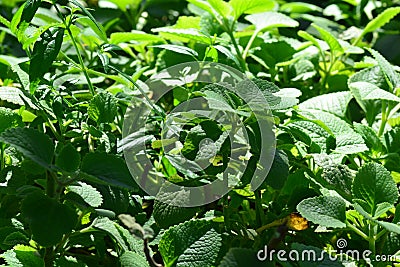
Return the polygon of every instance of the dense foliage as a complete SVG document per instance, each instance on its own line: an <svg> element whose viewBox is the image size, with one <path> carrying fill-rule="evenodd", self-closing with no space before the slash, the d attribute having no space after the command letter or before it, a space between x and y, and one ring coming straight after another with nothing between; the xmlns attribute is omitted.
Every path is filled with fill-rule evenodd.
<svg viewBox="0 0 400 267"><path fill-rule="evenodd" d="M58 0L0 0L0 263L9 266L230 266L297 266L390 265L395 259L377 259L381 255L400 254L400 213L398 185L400 181L400 69L400 26L398 1L352 0L321 1L316 4L278 0L102 0L96 1ZM247 168L233 189L221 199L199 207L180 207L165 203L162 199L174 199L178 204L180 195L160 194L158 199L148 195L136 184L127 166L121 147L125 114L131 102L144 96L151 100L152 92L144 90L143 82L154 74L174 65L192 61L221 63L239 70L260 87L272 111L276 144L276 151L270 172L260 187L251 189L250 177L258 167L260 141L256 118L241 98L218 87L196 83L175 89L152 105L156 107L150 119L153 129L147 129L145 141L155 172L166 179L180 185L200 185L215 180L226 166L231 148L221 144L211 167L196 173L181 167L165 152L158 127L175 107L188 100L203 97L210 103L215 100L244 119L246 129L252 140ZM196 158L202 140L208 138L216 141L226 131L208 118L198 118L181 132L181 153L188 158ZM278 253L266 260L256 258L266 246L270 250L298 251L323 255L319 260L284 260ZM354 253L368 251L368 258L356 257Z"/></svg>

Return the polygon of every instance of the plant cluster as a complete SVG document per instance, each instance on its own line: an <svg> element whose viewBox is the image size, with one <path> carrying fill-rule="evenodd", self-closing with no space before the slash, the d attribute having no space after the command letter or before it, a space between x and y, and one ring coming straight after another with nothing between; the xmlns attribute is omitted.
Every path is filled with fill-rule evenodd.
<svg viewBox="0 0 400 267"><path fill-rule="evenodd" d="M400 71L400 50L396 47L399 40L399 1L353 0L322 1L316 4L278 0L101 0L97 1L61 0L0 0L0 264L7 266L117 266L157 267L190 266L341 266L384 266L396 262L394 258L377 261L379 255L397 255L400 262L400 212L398 184L400 180ZM202 97L220 111L231 111L244 120L245 129L251 140L246 168L232 190L220 199L201 207L180 207L172 204L184 202L183 195L160 192L158 197L148 196L133 179L121 149L125 115L132 101L143 98L151 101L152 92L145 90L144 82L154 74L175 65L192 61L221 63L241 71L259 87L269 105L273 119L276 147L271 169L261 186L252 189L249 179L260 166L260 130L255 116L244 99L220 86L195 83L176 88L154 103L145 138L137 142L145 142L156 174L178 185L198 186L216 180L227 167L232 147L221 141L217 151L201 145L206 138L218 142L228 129L207 117L192 119L179 135L179 153L192 160L202 156L213 161L206 169L196 172L183 168L163 149L166 141L158 130L175 107L187 101ZM316 261L309 260L284 261L277 255L265 262L257 258L257 253L266 247L270 250L312 251L323 257ZM363 252L369 250L369 258L357 258L346 250Z"/></svg>

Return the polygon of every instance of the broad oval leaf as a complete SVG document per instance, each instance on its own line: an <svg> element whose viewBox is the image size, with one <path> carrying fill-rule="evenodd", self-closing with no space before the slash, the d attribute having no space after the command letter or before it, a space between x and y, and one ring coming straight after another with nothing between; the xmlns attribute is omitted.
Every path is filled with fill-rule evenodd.
<svg viewBox="0 0 400 267"><path fill-rule="evenodd" d="M133 189L137 189L137 185L134 180L131 176L129 170L126 165L122 158L118 157L119 156L103 153L90 153L84 157L82 162L81 171L90 175L86 177L84 177L90 181L102 184L124 188Z"/></svg>
<svg viewBox="0 0 400 267"><path fill-rule="evenodd" d="M351 91L355 96L359 96L362 100L385 100L389 101L400 102L400 98L393 94L380 88L375 85L371 83L365 82L355 82L349 84L349 87Z"/></svg>
<svg viewBox="0 0 400 267"><path fill-rule="evenodd" d="M219 251L222 244L222 239L219 233L215 230L211 221L199 220L194 221L188 221L173 227L167 230L162 237L159 244L159 250L166 266L186 267L189 266L194 267L215 266Z"/></svg>
<svg viewBox="0 0 400 267"><path fill-rule="evenodd" d="M299 104L299 109L314 109L326 111L336 115L342 118L345 117L346 110L349 103L353 97L352 97L351 93L347 91L338 92L320 95L309 99Z"/></svg>
<svg viewBox="0 0 400 267"><path fill-rule="evenodd" d="M100 207L103 202L103 198L101 194L97 190L97 189L90 185L82 182L77 182L77 185L72 185L68 186L68 191L73 192L82 197L83 200L90 206L95 208Z"/></svg>
<svg viewBox="0 0 400 267"><path fill-rule="evenodd" d="M22 215L28 222L33 235L33 239L43 246L47 247L55 245L60 242L64 234L70 233L74 228L77 222L77 215L73 209L64 204L62 204L40 192L34 192L26 197L23 201L21 207Z"/></svg>
<svg viewBox="0 0 400 267"><path fill-rule="evenodd" d="M390 173L386 168L379 164L371 162L364 165L359 169L354 181L352 189L353 197L357 199L360 199L366 203L367 207L364 206L364 209L370 214L374 214L378 204L386 202L394 205L396 201L397 202L399 195L396 184L393 179Z"/></svg>
<svg viewBox="0 0 400 267"><path fill-rule="evenodd" d="M47 30L40 35L41 40L37 41L34 46L30 63L29 72L29 78L31 82L39 78L42 78L45 73L49 70L53 62L56 58L61 48L62 43L64 34L64 28L53 28L48 30Z"/></svg>
<svg viewBox="0 0 400 267"><path fill-rule="evenodd" d="M11 145L21 152L24 156L29 158L33 161L46 168L50 168L52 161L54 153L54 145L51 139L45 134L33 129L29 128L12 128L7 130L0 135L0 141Z"/></svg>
<svg viewBox="0 0 400 267"><path fill-rule="evenodd" d="M262 12L264 13L259 13L246 16L245 19L252 23L254 25L255 25L257 31L260 31L272 28L281 27L296 27L300 24L297 21L283 14L276 12Z"/></svg>
<svg viewBox="0 0 400 267"><path fill-rule="evenodd" d="M233 8L235 15L235 19L237 19L243 14L251 14L269 11L275 8L276 2L272 0L249 0L245 1L241 0L230 0L229 3Z"/></svg>
<svg viewBox="0 0 400 267"><path fill-rule="evenodd" d="M303 217L312 222L318 224L322 226L334 228L342 228L346 227L346 206L345 202L341 199L337 197L329 196L321 196L305 199L297 205L297 209Z"/></svg>
<svg viewBox="0 0 400 267"><path fill-rule="evenodd" d="M108 92L104 91L94 96L92 100L90 101L88 109L88 114L90 118L98 123L109 123L113 122L117 113L118 109L117 102L113 95Z"/></svg>

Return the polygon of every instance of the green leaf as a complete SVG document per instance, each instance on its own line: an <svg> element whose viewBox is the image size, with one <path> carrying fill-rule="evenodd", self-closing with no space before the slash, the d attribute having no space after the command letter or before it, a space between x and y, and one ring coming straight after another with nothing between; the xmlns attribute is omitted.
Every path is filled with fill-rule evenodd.
<svg viewBox="0 0 400 267"><path fill-rule="evenodd" d="M223 258L220 263L219 267L241 267L245 266L260 267L265 266L265 263L256 258L257 252L250 249L244 248L230 248L226 255Z"/></svg>
<svg viewBox="0 0 400 267"><path fill-rule="evenodd" d="M364 165L359 169L354 181L352 190L353 194L353 198L363 200L367 205L363 208L370 214L374 214L378 204L386 202L392 204L396 203L399 195L398 192L397 187L389 171L388 171L380 164L371 162Z"/></svg>
<svg viewBox="0 0 400 267"><path fill-rule="evenodd" d="M378 52L372 49L368 49L368 50L374 57L386 78L386 82L388 83L390 89L393 90L400 87L400 76L396 71L392 65ZM400 6L398 9L400 10Z"/></svg>
<svg viewBox="0 0 400 267"><path fill-rule="evenodd" d="M276 12L265 12L263 13L259 13L246 16L245 19L250 22L256 27L256 31L261 31L273 28L282 27L296 27L300 24L298 22L283 14Z"/></svg>
<svg viewBox="0 0 400 267"><path fill-rule="evenodd" d="M362 201L363 200L355 199L353 205L356 211L366 218L367 219L381 226L390 232L394 232L395 233L400 234L400 225L393 223L382 221L375 219L379 217L379 213L382 213L382 211L377 209L374 213L374 217L373 217L364 209L364 205L361 205ZM390 206L391 209L394 206L388 203L380 203L387 207Z"/></svg>
<svg viewBox="0 0 400 267"><path fill-rule="evenodd" d="M353 98L350 92L346 91L338 92L320 95L309 99L299 104L299 109L313 109L326 111L335 115L339 117L344 118L346 113L347 107L351 99Z"/></svg>
<svg viewBox="0 0 400 267"><path fill-rule="evenodd" d="M315 24L312 24L313 27L319 32L321 39L325 41L328 45L332 54L336 56L336 57L339 56L344 53L344 49L343 48L337 39L329 32Z"/></svg>
<svg viewBox="0 0 400 267"><path fill-rule="evenodd" d="M173 227L167 230L162 237L159 244L159 250L164 261L166 267L176 266L177 267L184 267L189 266L194 267L215 266L215 262L218 256L219 251L222 244L222 239L220 235L214 228L212 222L203 220L198 220L194 221L188 221Z"/></svg>
<svg viewBox="0 0 400 267"><path fill-rule="evenodd" d="M82 162L81 171L90 175L91 176L85 178L96 183L100 183L123 188L132 189L137 189L137 185L134 180L131 176L129 170L126 165L123 159L115 155L108 154L104 153L89 153L84 157Z"/></svg>
<svg viewBox="0 0 400 267"><path fill-rule="evenodd" d="M329 196L320 196L302 200L297 206L297 209L303 217L312 222L318 224L322 226L334 228L342 228L346 227L346 206L345 202L341 199L337 197Z"/></svg>
<svg viewBox="0 0 400 267"><path fill-rule="evenodd" d="M69 192L73 192L77 194L82 197L83 200L90 206L95 208L100 207L103 202L103 198L101 194L97 191L97 189L92 186L82 182L77 182L77 185L72 185L68 186L68 190Z"/></svg>
<svg viewBox="0 0 400 267"><path fill-rule="evenodd" d="M210 5L215 11L217 13L222 17L225 18L227 18L231 16L233 10L231 5L230 5L226 2L222 0L208 0L208 1Z"/></svg>
<svg viewBox="0 0 400 267"><path fill-rule="evenodd" d="M34 109L38 109L32 102L29 98L25 97L21 89L14 87L10 87L6 86L8 87L0 87L0 99L17 105L24 106L27 104L30 108Z"/></svg>
<svg viewBox="0 0 400 267"><path fill-rule="evenodd" d="M208 36L201 32L197 29L192 28L186 29L177 28L169 27L164 27L160 28L152 29L152 32L159 32L161 36L167 39L175 41L180 41L185 42L194 41L210 45L212 44L212 39Z"/></svg>
<svg viewBox="0 0 400 267"><path fill-rule="evenodd" d="M306 109L300 112L301 115L312 121L316 123L322 127L330 133L332 133L336 139L336 147L334 150L335 152L343 154L350 154L363 152L368 150L368 147L366 146L362 136L355 132L352 128L346 121L331 113L324 111L316 109Z"/></svg>
<svg viewBox="0 0 400 267"><path fill-rule="evenodd" d="M33 161L46 168L49 168L52 162L54 151L54 146L52 140L46 135L33 129L29 128L12 128L7 130L0 135L0 141L11 145L21 152L24 156L29 158Z"/></svg>
<svg viewBox="0 0 400 267"><path fill-rule="evenodd" d="M375 18L368 23L361 34L361 36L363 36L367 33L375 31L380 28L384 26L386 24L398 14L400 13L400 7L391 7L386 9Z"/></svg>
<svg viewBox="0 0 400 267"><path fill-rule="evenodd" d="M103 123L109 123L113 122L117 114L118 110L117 102L113 95L106 91L104 91L99 93L93 97L89 104L88 111L89 118L97 122L98 124Z"/></svg>
<svg viewBox="0 0 400 267"><path fill-rule="evenodd" d="M6 130L6 129L16 127L21 127L24 125L22 121L22 117L8 108L0 107L0 134Z"/></svg>
<svg viewBox="0 0 400 267"><path fill-rule="evenodd" d="M354 128L356 131L358 133L362 136L364 140L366 145L373 150L377 152L382 152L383 146L383 144L381 140L377 135L375 131L370 127L366 125L364 125L360 123L354 123Z"/></svg>
<svg viewBox="0 0 400 267"><path fill-rule="evenodd" d="M101 32L100 36L106 36L106 32L105 34L103 27L100 27L99 23L97 21L89 11L76 0L70 0L74 5L78 6L85 15L95 24L98 29L98 32ZM106 41L106 38L105 39Z"/></svg>
<svg viewBox="0 0 400 267"><path fill-rule="evenodd" d="M107 1L112 3L116 5L121 11L126 12L127 12L128 8L132 10L137 10L141 2L141 0L107 0Z"/></svg>
<svg viewBox="0 0 400 267"><path fill-rule="evenodd" d="M36 12L40 6L42 1L40 0L29 0L25 3L21 17L21 21L31 22Z"/></svg>
<svg viewBox="0 0 400 267"><path fill-rule="evenodd" d="M316 123L309 121L294 121L287 125L290 130L291 134L293 134L296 139L301 141L305 143L310 146L311 152L314 153L329 152L328 149L330 149L331 142L334 142L334 137L328 132Z"/></svg>
<svg viewBox="0 0 400 267"><path fill-rule="evenodd" d="M175 52L181 54L189 55L190 56L197 57L198 55L198 53L194 50L190 48L183 46L175 45L166 44L162 45L156 45L151 47L154 47L164 49Z"/></svg>
<svg viewBox="0 0 400 267"><path fill-rule="evenodd" d="M150 34L140 31L133 31L131 32L116 32L111 34L110 37L110 44L116 44L133 42L134 43L151 43L164 42L166 41L162 38L158 36Z"/></svg>
<svg viewBox="0 0 400 267"><path fill-rule="evenodd" d="M6 266L19 267L29 266L32 267L43 267L44 265L44 260L39 256L38 251L37 251L33 248L29 246L17 245L11 250L5 251L4 253L0 254L0 258L4 258L5 262L9 265Z"/></svg>
<svg viewBox="0 0 400 267"><path fill-rule="evenodd" d="M130 250L123 236L117 227L117 224L110 220L110 219L106 217L100 218L102 217L97 217L93 222L91 226L92 227L103 231L109 234L113 239L123 250L124 251L128 251Z"/></svg>
<svg viewBox="0 0 400 267"><path fill-rule="evenodd" d="M292 2L288 3L285 3L280 6L280 11L288 13L307 13L315 11L321 12L324 11L320 7L309 3L301 2Z"/></svg>
<svg viewBox="0 0 400 267"><path fill-rule="evenodd" d="M27 196L23 201L21 207L22 215L28 222L33 235L33 239L43 246L47 247L55 245L60 242L64 234L70 233L74 228L77 222L77 216L74 210L63 204L47 196L40 192L37 191Z"/></svg>
<svg viewBox="0 0 400 267"><path fill-rule="evenodd" d="M18 30L18 26L21 21L22 14L24 10L25 4L25 2L17 11L14 15L11 21L10 25L10 29L13 34L17 34Z"/></svg>
<svg viewBox="0 0 400 267"><path fill-rule="evenodd" d="M268 184L269 185L275 189L279 189L283 187L289 174L289 160L287 155L284 151L277 149L274 155L274 159L270 170L264 183Z"/></svg>
<svg viewBox="0 0 400 267"><path fill-rule="evenodd" d="M128 251L124 253L119 257L119 261L121 265L121 267L148 267L150 266L145 258L137 253L132 251Z"/></svg>
<svg viewBox="0 0 400 267"><path fill-rule="evenodd" d="M56 162L55 160L56 166L57 166L64 170L68 172L72 172L77 171L80 165L81 157L80 155L72 145L73 144L69 143L67 145L62 148L60 152L56 157Z"/></svg>
<svg viewBox="0 0 400 267"><path fill-rule="evenodd" d="M349 88L356 98L358 98L356 96L362 100L385 100L389 101L400 102L400 98L393 94L382 89L377 87L376 85L366 82L355 82L349 84Z"/></svg>
<svg viewBox="0 0 400 267"><path fill-rule="evenodd" d="M30 63L29 72L29 78L31 82L39 78L42 78L45 73L49 70L53 62L56 58L61 48L62 43L64 34L64 28L53 28L48 30L47 30L40 35L41 40L36 42L34 46Z"/></svg>
<svg viewBox="0 0 400 267"><path fill-rule="evenodd" d="M233 8L234 10L234 15L235 13L234 19L236 20L243 14L251 14L269 11L275 8L275 1L271 0L249 0L245 1L241 0L230 0L229 3Z"/></svg>
<svg viewBox="0 0 400 267"><path fill-rule="evenodd" d="M326 183L325 186L329 189L337 191L341 196L347 200L351 200L352 193L351 188L353 181L353 176L349 169L346 165L338 164L331 164L327 166L323 166L323 170L322 177Z"/></svg>
<svg viewBox="0 0 400 267"><path fill-rule="evenodd" d="M190 192L186 191L176 191L170 192L167 190L162 191L163 187L155 198L157 198L154 203L153 214L154 219L158 225L162 228L166 229L170 226L186 221L190 219L196 215L198 208L192 208L182 207L190 201Z"/></svg>

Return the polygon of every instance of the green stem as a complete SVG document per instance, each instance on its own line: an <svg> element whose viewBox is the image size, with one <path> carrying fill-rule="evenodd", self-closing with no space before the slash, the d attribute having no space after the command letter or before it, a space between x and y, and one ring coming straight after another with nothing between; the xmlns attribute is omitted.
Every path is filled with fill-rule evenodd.
<svg viewBox="0 0 400 267"><path fill-rule="evenodd" d="M49 197L53 198L55 196L56 188L56 182L55 178L50 171L47 172L46 183L46 193Z"/></svg>
<svg viewBox="0 0 400 267"><path fill-rule="evenodd" d="M261 197L261 192L260 190L256 190L254 193L255 195L255 199L256 217L256 221L257 227L264 225L265 221L264 213L262 208Z"/></svg>
<svg viewBox="0 0 400 267"><path fill-rule="evenodd" d="M359 229L350 223L348 221L346 224L348 228L363 238L363 239L368 240L369 240L369 237L363 232Z"/></svg>
<svg viewBox="0 0 400 267"><path fill-rule="evenodd" d="M70 36L72 42L77 54L78 60L80 64L81 69L83 72L88 84L89 90L91 94L91 95L95 95L95 91L92 83L88 74L87 69L83 61L83 59L80 53L80 51L75 39L70 28L70 24L68 23L56 4L54 6L57 12L61 18L64 24L69 36Z"/></svg>
<svg viewBox="0 0 400 267"><path fill-rule="evenodd" d="M381 123L378 134L379 137L383 135L387 121L388 116L387 113L387 102L384 100L382 100L382 108Z"/></svg>
<svg viewBox="0 0 400 267"><path fill-rule="evenodd" d="M368 239L369 245L369 249L372 253L374 256L376 252L375 236L376 230L376 226L372 224L369 224L369 235Z"/></svg>
<svg viewBox="0 0 400 267"><path fill-rule="evenodd" d="M0 143L0 171L4 169L5 167L5 145Z"/></svg>
<svg viewBox="0 0 400 267"><path fill-rule="evenodd" d="M54 251L52 247L48 247L46 248L45 249L45 253L44 257L45 267L51 267L55 265L53 263L54 259Z"/></svg>
<svg viewBox="0 0 400 267"><path fill-rule="evenodd" d="M255 30L252 35L248 42L246 47L244 51L243 52L242 56L243 60L245 60L250 49L253 43L259 32L260 31Z"/></svg>
<svg viewBox="0 0 400 267"><path fill-rule="evenodd" d="M242 70L244 71L248 71L248 68L246 63L241 52L234 36L232 31L228 30L225 32L227 32L231 40L236 52L237 56L238 59L241 65Z"/></svg>

